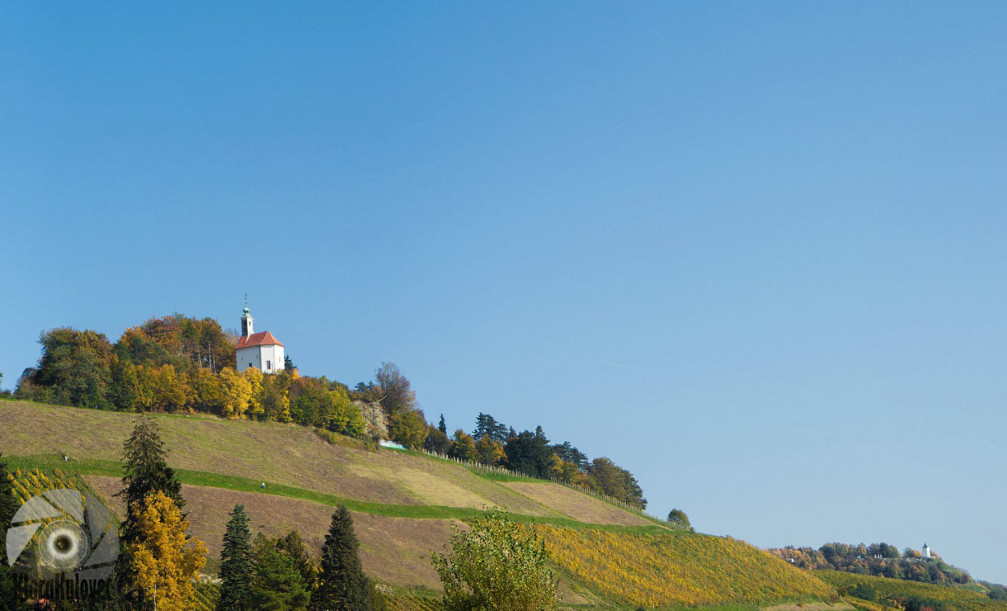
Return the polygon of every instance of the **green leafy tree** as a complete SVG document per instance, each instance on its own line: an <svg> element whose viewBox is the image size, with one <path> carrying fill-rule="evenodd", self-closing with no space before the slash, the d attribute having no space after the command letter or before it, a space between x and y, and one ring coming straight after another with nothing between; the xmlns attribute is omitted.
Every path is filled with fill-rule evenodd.
<svg viewBox="0 0 1007 611"><path fill-rule="evenodd" d="M669 512L667 519L668 523L677 528L685 530L693 531L687 514L682 510L675 508Z"/></svg>
<svg viewBox="0 0 1007 611"><path fill-rule="evenodd" d="M435 554L431 560L439 574L444 589L443 606L448 611L461 611L503 609L515 611L541 611L555 608L558 581L548 566L548 555L543 544L530 529L513 523L501 511L493 510L474 522L467 533L456 529L450 540L451 555Z"/></svg>
<svg viewBox="0 0 1007 611"><path fill-rule="evenodd" d="M321 565L317 588L312 595L311 603L314 608L338 611L369 611L371 607L369 582L363 572L358 553L359 543L356 536L349 511L343 506L339 506L333 514L331 524L322 548Z"/></svg>
<svg viewBox="0 0 1007 611"><path fill-rule="evenodd" d="M225 530L221 555L221 565L219 574L222 581L219 598L216 607L217 611L243 611L248 608L250 585L252 581L252 565L250 535L248 524L248 518L243 505L239 504L234 507Z"/></svg>
<svg viewBox="0 0 1007 611"><path fill-rule="evenodd" d="M319 569L313 563L306 547L298 532L295 530L276 540L275 544L278 551L290 559L295 567L301 575L306 588L310 592L314 590Z"/></svg>
<svg viewBox="0 0 1007 611"><path fill-rule="evenodd" d="M306 609L310 598L310 594L301 574L297 569L293 560L278 549L276 543L259 534L256 538L253 546L252 555L254 559L250 592L250 608L263 611L294 611Z"/></svg>
<svg viewBox="0 0 1007 611"><path fill-rule="evenodd" d="M597 482L602 492L614 498L641 508L646 508L647 501L643 496L643 492L634 476L627 470L618 466L608 458L602 457L593 460L589 469L589 473Z"/></svg>
<svg viewBox="0 0 1007 611"><path fill-rule="evenodd" d="M31 383L47 390L47 399L60 404L103 409L111 407L109 399L113 353L112 347L105 335L92 330L79 331L71 328L58 328L41 334L39 341L42 346L42 354L37 367L27 376Z"/></svg>
<svg viewBox="0 0 1007 611"><path fill-rule="evenodd" d="M446 434L437 427L429 426L427 437L423 445L424 449L441 454L446 454L450 450L451 442Z"/></svg>

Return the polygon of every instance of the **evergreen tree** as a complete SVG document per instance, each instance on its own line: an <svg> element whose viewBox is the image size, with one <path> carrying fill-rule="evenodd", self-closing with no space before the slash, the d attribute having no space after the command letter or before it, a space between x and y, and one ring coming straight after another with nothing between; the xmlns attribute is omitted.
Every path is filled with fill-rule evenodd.
<svg viewBox="0 0 1007 611"><path fill-rule="evenodd" d="M331 524L322 549L321 568L318 586L312 596L312 607L319 609L346 611L370 611L371 607L369 582L363 572L358 554L359 544L353 528L352 519L345 506L339 506L333 515Z"/></svg>
<svg viewBox="0 0 1007 611"><path fill-rule="evenodd" d="M438 430L446 435L447 431L446 422L443 414L440 414L440 418L438 426Z"/></svg>
<svg viewBox="0 0 1007 611"><path fill-rule="evenodd" d="M136 574L137 569L133 552L142 535L137 526L138 519L149 496L159 492L171 499L180 511L184 503L181 494L181 486L173 470L167 465L164 445L159 436L157 426L150 418L142 417L136 421L133 431L124 444L123 456L124 462L123 490L118 494L126 498L126 518L121 527L120 542L122 546L115 570L116 597L126 604L140 604L144 593L135 587L135 580L131 577Z"/></svg>
<svg viewBox="0 0 1007 611"><path fill-rule="evenodd" d="M14 496L12 483L6 462L0 453L0 541L5 541L7 530L18 508L18 504ZM0 561L0 609L14 609L22 602L17 594L12 568L7 564L5 556Z"/></svg>
<svg viewBox="0 0 1007 611"><path fill-rule="evenodd" d="M125 496L127 511L124 538L126 543L132 542L134 532L135 513L139 511L146 499L155 492L161 492L174 501L180 510L184 505L184 500L181 495L181 484L177 479L173 469L167 465L164 445L159 436L157 425L151 419L144 417L137 420L131 435L125 442L123 455L125 473L122 479L124 488L119 494Z"/></svg>
<svg viewBox="0 0 1007 611"><path fill-rule="evenodd" d="M279 549L279 542L274 542L259 534L256 538L252 554L254 561L252 568L253 573L249 598L250 608L263 611L297 611L306 609L311 596L302 575L298 570L293 560Z"/></svg>
<svg viewBox="0 0 1007 611"><path fill-rule="evenodd" d="M243 611L247 608L252 577L252 563L248 517L244 510L244 505L235 505L226 527L221 555L220 577L222 581L220 595L216 607L217 611Z"/></svg>
<svg viewBox="0 0 1007 611"><path fill-rule="evenodd" d="M305 586L309 593L314 589L317 576L318 570L311 560L309 553L298 532L294 530L276 541L276 547L279 552L292 560L294 566L302 576Z"/></svg>

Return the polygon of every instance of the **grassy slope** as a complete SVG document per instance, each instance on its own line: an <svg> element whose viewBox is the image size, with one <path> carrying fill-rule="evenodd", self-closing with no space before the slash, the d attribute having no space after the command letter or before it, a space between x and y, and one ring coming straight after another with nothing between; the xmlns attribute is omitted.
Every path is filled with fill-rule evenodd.
<svg viewBox="0 0 1007 611"><path fill-rule="evenodd" d="M194 534L203 538L217 555L228 511L238 502L247 506L253 529L276 535L297 528L308 543L320 548L334 504L345 504L354 511L365 570L387 584L421 591L438 588L436 576L429 564L429 553L443 549L453 525L489 506L504 506L521 521L535 521L546 538L615 536L608 540L608 551L627 561L602 570L610 575L580 571L568 560L558 565L564 578L560 593L569 605L613 604L620 606L644 600L638 591L648 592L650 604L686 604L761 603L826 595L831 589L801 572L744 544L713 537L669 532L656 521L556 484L477 474L456 463L390 450L370 451L348 438L343 445L330 445L306 428L272 423L230 422L210 417L155 415L173 467L178 469ZM119 488L119 453L135 419L133 415L0 400L0 448L15 466L73 470L85 474L89 483L108 499ZM686 590L704 595L664 596L670 574ZM630 575L636 594L597 585L605 581L627 583ZM742 577L748 581L743 592L730 585ZM73 458L69 464L58 458L64 452Z"/></svg>

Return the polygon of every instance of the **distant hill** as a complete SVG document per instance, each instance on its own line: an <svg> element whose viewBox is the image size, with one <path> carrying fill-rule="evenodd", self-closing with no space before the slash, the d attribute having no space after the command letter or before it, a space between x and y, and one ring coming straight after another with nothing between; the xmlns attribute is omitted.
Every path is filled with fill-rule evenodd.
<svg viewBox="0 0 1007 611"><path fill-rule="evenodd" d="M443 550L454 525L488 507L504 507L519 520L533 523L552 554L561 578L560 596L566 605L617 608L643 606L724 605L738 604L764 606L786 601L834 598L835 589L808 573L739 540L671 530L666 523L559 484L478 470L420 453L372 448L357 440L335 435L333 444L303 426L247 421L229 421L207 416L153 415L182 483L193 534L207 542L213 556L218 556L228 512L238 503L245 504L253 530L276 536L296 528L309 545L320 548L334 505L345 504L353 513L366 573L400 593L420 598L435 594L440 585L429 561L430 553ZM119 456L136 414L0 400L0 449L15 468L78 473L121 512L112 495L121 488Z"/></svg>

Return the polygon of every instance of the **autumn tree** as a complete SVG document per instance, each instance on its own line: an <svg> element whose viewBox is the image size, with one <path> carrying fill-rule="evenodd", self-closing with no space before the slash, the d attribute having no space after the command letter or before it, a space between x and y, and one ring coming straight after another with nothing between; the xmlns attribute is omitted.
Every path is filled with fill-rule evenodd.
<svg viewBox="0 0 1007 611"><path fill-rule="evenodd" d="M476 461L479 457L479 453L471 436L467 434L461 429L457 429L454 434L452 442L449 451L449 456L466 461Z"/></svg>
<svg viewBox="0 0 1007 611"><path fill-rule="evenodd" d="M396 413L390 418L391 438L396 442L408 448L413 449L421 448L427 436L427 425L422 410L414 409L402 410Z"/></svg>
<svg viewBox="0 0 1007 611"><path fill-rule="evenodd" d="M224 534L219 575L221 579L220 595L216 607L217 611L243 611L248 608L252 573L252 559L248 518L243 505L238 504L233 508Z"/></svg>
<svg viewBox="0 0 1007 611"><path fill-rule="evenodd" d="M447 611L468 611L476 609L506 609L514 611L541 611L555 608L558 581L550 569L544 543L527 527L511 522L504 513L494 509L474 522L468 532L456 529L450 540L451 555L435 554L431 560L439 574L444 589L443 606Z"/></svg>
<svg viewBox="0 0 1007 611"><path fill-rule="evenodd" d="M344 611L363 611L371 609L369 581L363 573L358 553L359 543L356 536L349 511L343 506L339 506L333 514L331 524L322 548L321 571L318 577L318 585L311 598L311 603L314 608Z"/></svg>
<svg viewBox="0 0 1007 611"><path fill-rule="evenodd" d="M502 464L506 457L503 443L487 435L478 439L475 445L478 455L478 459L480 463L493 466Z"/></svg>
<svg viewBox="0 0 1007 611"><path fill-rule="evenodd" d="M383 362L381 368L376 371L375 375L377 384L380 388L380 402L387 415L391 417L400 412L412 409L416 404L415 394L411 387L409 380L403 376L395 364L388 362Z"/></svg>
<svg viewBox="0 0 1007 611"><path fill-rule="evenodd" d="M158 609L164 611L186 611L192 608L193 580L206 563L207 548L201 540L187 538L188 520L183 517L176 501L158 490L144 500L135 516L135 538L127 545L131 561L131 578L136 589L142 593L145 600L153 601Z"/></svg>
<svg viewBox="0 0 1007 611"><path fill-rule="evenodd" d="M251 385L247 379L230 368L223 368L219 375L221 390L221 416L233 419L243 418L248 409L252 391Z"/></svg>

